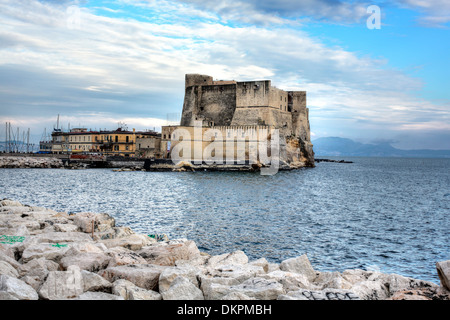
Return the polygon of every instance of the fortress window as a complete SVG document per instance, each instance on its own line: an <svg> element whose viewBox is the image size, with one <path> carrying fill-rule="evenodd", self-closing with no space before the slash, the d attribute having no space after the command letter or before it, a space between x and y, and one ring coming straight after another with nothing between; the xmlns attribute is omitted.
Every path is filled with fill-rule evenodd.
<svg viewBox="0 0 450 320"><path fill-rule="evenodd" d="M166 139L166 134L164 134L163 137L163 139Z"/></svg>
<svg viewBox="0 0 450 320"><path fill-rule="evenodd" d="M204 111L204 107L202 105L200 108L201 111Z"/></svg>

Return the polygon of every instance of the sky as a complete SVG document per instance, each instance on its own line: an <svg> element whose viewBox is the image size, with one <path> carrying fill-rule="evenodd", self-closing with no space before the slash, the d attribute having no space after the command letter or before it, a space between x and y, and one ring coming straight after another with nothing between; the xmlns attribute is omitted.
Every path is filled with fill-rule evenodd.
<svg viewBox="0 0 450 320"><path fill-rule="evenodd" d="M357 1L353 0L279 0L214 0L77 0L0 0L0 141L5 139L6 122L24 131L30 128L33 141L39 141L45 128L48 134L56 126L58 114L62 128L76 127L113 130L121 123L137 130L159 129L181 115L184 95L184 78L187 73L207 74L218 80L272 80L272 85L285 90L306 90L312 138L339 136L365 143L386 142L403 149L450 149L450 88L448 78L450 67L450 2L446 0ZM379 20L369 8L374 5L379 8ZM372 28L374 22L380 21L379 28Z"/></svg>

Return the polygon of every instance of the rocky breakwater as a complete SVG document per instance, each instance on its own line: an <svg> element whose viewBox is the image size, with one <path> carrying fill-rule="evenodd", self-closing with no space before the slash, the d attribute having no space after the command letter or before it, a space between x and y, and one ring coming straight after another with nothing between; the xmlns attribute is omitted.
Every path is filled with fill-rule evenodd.
<svg viewBox="0 0 450 320"><path fill-rule="evenodd" d="M271 263L264 258L250 261L242 250L215 256L200 252L195 243L185 239L170 240L155 236L135 233L129 227L117 227L114 219L107 214L81 213L69 214L38 207L27 206L15 201L5 199L0 202L0 299L27 300L87 299L93 300L325 300L390 299L449 299L450 261L441 262L437 266L442 285L396 275L362 270L349 270L342 272L320 272L314 269L306 255L285 260L279 264Z"/></svg>
<svg viewBox="0 0 450 320"><path fill-rule="evenodd" d="M63 168L63 163L60 159L56 158L48 157L24 157L4 156L0 156L0 168Z"/></svg>

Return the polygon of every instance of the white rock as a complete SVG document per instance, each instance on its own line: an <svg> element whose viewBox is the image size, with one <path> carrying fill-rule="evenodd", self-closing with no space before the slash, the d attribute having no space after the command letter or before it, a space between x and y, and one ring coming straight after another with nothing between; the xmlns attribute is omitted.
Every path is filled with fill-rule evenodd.
<svg viewBox="0 0 450 320"><path fill-rule="evenodd" d="M240 292L232 292L222 297L221 300L256 300L255 298L251 297L248 296Z"/></svg>
<svg viewBox="0 0 450 320"><path fill-rule="evenodd" d="M176 278L181 277L187 278L193 284L197 287L199 287L197 277L198 269L191 266L187 266L185 267L168 267L161 272L159 279L159 292L161 293L168 290L171 285Z"/></svg>
<svg viewBox="0 0 450 320"><path fill-rule="evenodd" d="M96 292L98 291L110 293L113 285L105 279L99 275L94 273L83 270L82 269L81 273L83 281L83 289L85 292L88 291Z"/></svg>
<svg viewBox="0 0 450 320"><path fill-rule="evenodd" d="M22 258L23 263L26 263L34 259L44 258L48 260L59 261L65 254L69 247L55 247L53 243L40 243L38 244L30 245L23 251Z"/></svg>
<svg viewBox="0 0 450 320"><path fill-rule="evenodd" d="M345 280L339 272L320 272L318 276L316 277L314 281L314 285L315 285L321 290L328 288L337 289L351 289L352 285L349 281Z"/></svg>
<svg viewBox="0 0 450 320"><path fill-rule="evenodd" d="M441 284L446 290L450 290L450 260L446 260L448 261L444 261L436 263L437 272L440 279Z"/></svg>
<svg viewBox="0 0 450 320"><path fill-rule="evenodd" d="M285 293L282 284L278 283L277 281L260 278L253 278L246 281L241 284L234 286L230 287L230 292L238 292L254 298L258 300L276 300L278 296Z"/></svg>
<svg viewBox="0 0 450 320"><path fill-rule="evenodd" d="M280 265L280 270L285 271L297 273L305 275L308 279L308 280L312 282L316 277L317 275L312 266L306 254L296 258L292 258L282 261Z"/></svg>
<svg viewBox="0 0 450 320"><path fill-rule="evenodd" d="M191 260L196 259L200 257L200 253L194 241L190 241L178 242L174 241L170 241L167 243L156 243L152 245L144 247L138 252L148 263L153 264L169 266L174 266L177 260Z"/></svg>
<svg viewBox="0 0 450 320"><path fill-rule="evenodd" d="M265 275L261 275L262 278L276 281L282 284L283 288L285 292L295 291L301 288L306 289L312 288L310 283L305 275L296 273L278 270L279 271L273 271Z"/></svg>
<svg viewBox="0 0 450 320"><path fill-rule="evenodd" d="M39 291L39 296L44 299L49 300L57 300L73 298L78 296L84 292L84 288L83 279L79 267L75 266L70 266L67 271L54 271L50 272L46 280L42 286Z"/></svg>
<svg viewBox="0 0 450 320"><path fill-rule="evenodd" d="M359 282L352 286L351 291L353 292L363 300L384 300L388 298L389 294L388 290L381 281L372 281L368 280Z"/></svg>
<svg viewBox="0 0 450 320"><path fill-rule="evenodd" d="M23 281L16 278L5 275L0 275L0 293L5 296L11 296L16 298L20 300L38 300L38 295L34 289Z"/></svg>
<svg viewBox="0 0 450 320"><path fill-rule="evenodd" d="M177 277L171 284L169 288L161 293L163 300L204 300L203 292L188 279L183 277Z"/></svg>
<svg viewBox="0 0 450 320"><path fill-rule="evenodd" d="M122 297L115 295L102 292L86 292L81 294L73 300L124 300Z"/></svg>
<svg viewBox="0 0 450 320"><path fill-rule="evenodd" d="M10 276L16 278L20 277L19 276L19 274L17 271L12 265L7 262L3 261L0 260L0 274Z"/></svg>
<svg viewBox="0 0 450 320"><path fill-rule="evenodd" d="M145 289L135 286L128 289L128 300L162 300L162 298L161 294L155 291L149 290L145 290Z"/></svg>
<svg viewBox="0 0 450 320"><path fill-rule="evenodd" d="M248 262L248 258L246 254L242 251L239 250L234 252L211 257L208 261L206 266L209 267L213 268L222 265L240 265L247 264Z"/></svg>
<svg viewBox="0 0 450 320"><path fill-rule="evenodd" d="M137 286L148 290L152 290L157 289L160 275L166 267L155 265L148 264L144 265L139 264L137 265L131 265L119 266L105 269L99 273L103 277L110 282L115 282L116 280L123 279L127 280L133 283Z"/></svg>

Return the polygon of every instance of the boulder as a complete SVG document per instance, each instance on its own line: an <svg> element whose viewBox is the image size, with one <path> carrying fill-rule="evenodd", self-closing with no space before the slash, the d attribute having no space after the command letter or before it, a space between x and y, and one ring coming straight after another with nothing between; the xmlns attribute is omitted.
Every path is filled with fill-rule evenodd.
<svg viewBox="0 0 450 320"><path fill-rule="evenodd" d="M40 243L38 244L30 245L23 251L22 256L22 263L26 263L34 259L44 258L50 260L57 262L64 256L67 251L69 247L56 246L55 244L51 243Z"/></svg>
<svg viewBox="0 0 450 320"><path fill-rule="evenodd" d="M96 214L92 213L76 213L72 218L74 225L75 225L82 231L80 232L91 233L94 231L95 226Z"/></svg>
<svg viewBox="0 0 450 320"><path fill-rule="evenodd" d="M110 282L115 282L116 280L123 279L127 280L133 283L137 286L145 289L150 290L158 291L158 287L159 277L165 267L156 265L146 264L139 264L135 265L130 265L120 266L108 268L98 273L103 277Z"/></svg>
<svg viewBox="0 0 450 320"><path fill-rule="evenodd" d="M248 296L242 293L238 292L232 292L222 297L221 300L255 300L257 299Z"/></svg>
<svg viewBox="0 0 450 320"><path fill-rule="evenodd" d="M79 295L79 296L70 300L124 300L122 297L115 295L102 292L86 292Z"/></svg>
<svg viewBox="0 0 450 320"><path fill-rule="evenodd" d="M120 246L130 250L135 251L142 249L143 247L148 245L155 241L154 240L145 235L135 234L133 234L128 236L120 238L108 239L104 240L100 240L100 242L104 244L107 248L111 248Z"/></svg>
<svg viewBox="0 0 450 320"><path fill-rule="evenodd" d="M162 298L161 294L155 291L149 290L145 290L145 289L134 286L135 287L131 287L128 291L128 300L162 300Z"/></svg>
<svg viewBox="0 0 450 320"><path fill-rule="evenodd" d="M11 249L12 256L12 258L10 254L7 255L6 252L4 252L0 251L0 261L2 261L6 262L16 269L17 269L22 265L16 261L13 257L14 257L14 254L12 250Z"/></svg>
<svg viewBox="0 0 450 320"><path fill-rule="evenodd" d="M42 299L49 300L55 300L68 299L73 298L78 296L84 292L84 287L82 275L80 270L78 266L70 266L67 271L55 271L49 272L49 274L43 285L41 287L39 291L39 295Z"/></svg>
<svg viewBox="0 0 450 320"><path fill-rule="evenodd" d="M389 296L389 292L386 286L380 281L372 281L368 280L359 282L352 286L351 291L355 293L360 299L365 300L386 300Z"/></svg>
<svg viewBox="0 0 450 320"><path fill-rule="evenodd" d="M83 281L83 289L86 293L87 291L98 292L102 292L111 293L112 287L113 285L105 279L99 275L88 271L82 270L81 273Z"/></svg>
<svg viewBox="0 0 450 320"><path fill-rule="evenodd" d="M20 275L22 280L31 286L36 290L41 286L47 277L50 271L56 271L59 269L59 265L53 261L47 260L44 258L40 258L32 260L25 264L21 265L18 269Z"/></svg>
<svg viewBox="0 0 450 320"><path fill-rule="evenodd" d="M17 271L12 265L5 261L1 261L0 259L0 274L5 275L12 277L17 278L19 277L19 273Z"/></svg>
<svg viewBox="0 0 450 320"><path fill-rule="evenodd" d="M276 300L359 300L359 297L355 295L352 291L347 290L331 289L326 289L319 291L300 289L300 290L288 292L288 293L284 295L280 295Z"/></svg>
<svg viewBox="0 0 450 320"><path fill-rule="evenodd" d="M61 267L65 270L70 266L74 265L78 266L82 270L93 272L97 272L104 269L108 266L110 260L109 256L103 253L89 252L83 252L73 255L67 255L60 260Z"/></svg>
<svg viewBox="0 0 450 320"><path fill-rule="evenodd" d="M149 263L164 266L174 266L177 260L190 260L198 258L201 255L196 245L193 241L186 241L182 243L171 243L170 241L167 243L157 243L153 245L142 248L138 253L140 255Z"/></svg>
<svg viewBox="0 0 450 320"><path fill-rule="evenodd" d="M247 280L241 284L234 286L230 286L230 292L236 292L241 293L254 298L258 300L276 300L278 296L285 293L281 284L274 280L269 280L262 278L253 278L248 280Z"/></svg>
<svg viewBox="0 0 450 320"><path fill-rule="evenodd" d="M204 300L204 297L202 291L188 279L180 276L173 281L168 289L161 292L162 299L165 300Z"/></svg>
<svg viewBox="0 0 450 320"><path fill-rule="evenodd" d="M5 275L0 275L0 296L5 296L6 298L13 299L15 298L19 300L38 300L38 295L34 289L23 281L11 276Z"/></svg>
<svg viewBox="0 0 450 320"><path fill-rule="evenodd" d="M444 261L436 263L437 272L440 279L441 284L446 290L450 290L450 260L446 260L448 261Z"/></svg>
<svg viewBox="0 0 450 320"><path fill-rule="evenodd" d="M182 277L187 279L198 288L199 284L197 278L198 269L194 267L190 266L183 267L168 267L163 270L160 275L159 280L159 292L161 293L168 290L174 280L179 277Z"/></svg>
<svg viewBox="0 0 450 320"><path fill-rule="evenodd" d="M239 250L234 252L210 257L210 258L207 263L206 266L212 268L222 265L240 265L247 264L248 262L248 258L246 254L242 251Z"/></svg>
<svg viewBox="0 0 450 320"><path fill-rule="evenodd" d="M265 273L268 273L269 271L269 263L266 258L262 258L255 260L248 263L248 264L252 266L257 266L262 267Z"/></svg>
<svg viewBox="0 0 450 320"><path fill-rule="evenodd" d="M35 236L36 241L40 243L49 243L58 244L69 243L76 242L74 243L83 242L93 242L92 237L88 234L83 233L79 232L51 232L47 233L40 234Z"/></svg>
<svg viewBox="0 0 450 320"><path fill-rule="evenodd" d="M306 254L296 258L292 258L282 261L280 265L280 270L285 271L297 273L305 275L310 282L314 281L317 275L310 262Z"/></svg>
<svg viewBox="0 0 450 320"><path fill-rule="evenodd" d="M146 260L138 254L131 250L127 249L123 247L115 247L110 249L105 252L110 258L109 262L108 267L112 267L125 265L138 264L147 264Z"/></svg>
<svg viewBox="0 0 450 320"><path fill-rule="evenodd" d="M8 199L5 199L0 202L0 206L5 207L9 207L7 206L14 207L21 207L23 206L20 202Z"/></svg>
<svg viewBox="0 0 450 320"><path fill-rule="evenodd" d="M262 275L259 277L269 280L273 280L281 283L285 292L296 291L300 289L308 289L312 287L306 276L302 274L295 273L284 271L279 270L277 271L273 271L264 275Z"/></svg>
<svg viewBox="0 0 450 320"><path fill-rule="evenodd" d="M329 288L334 289L339 289L348 290L352 288L352 283L351 283L343 278L341 274L338 272L320 272L318 276L315 279L313 284L316 286L321 290Z"/></svg>
<svg viewBox="0 0 450 320"><path fill-rule="evenodd" d="M53 226L55 231L58 232L77 232L79 229L79 227L73 224L54 224Z"/></svg>

